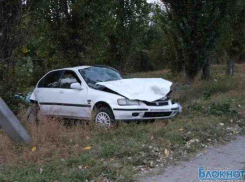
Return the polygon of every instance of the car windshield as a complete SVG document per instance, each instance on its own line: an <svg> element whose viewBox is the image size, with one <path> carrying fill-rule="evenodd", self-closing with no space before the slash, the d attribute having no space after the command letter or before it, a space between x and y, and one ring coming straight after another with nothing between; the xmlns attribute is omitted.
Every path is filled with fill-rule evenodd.
<svg viewBox="0 0 245 182"><path fill-rule="evenodd" d="M101 82L113 81L117 80L121 80L122 78L120 74L116 71L110 68L102 67L91 67L84 69L80 69L79 71L82 76L87 83L88 85L93 87L96 83Z"/></svg>

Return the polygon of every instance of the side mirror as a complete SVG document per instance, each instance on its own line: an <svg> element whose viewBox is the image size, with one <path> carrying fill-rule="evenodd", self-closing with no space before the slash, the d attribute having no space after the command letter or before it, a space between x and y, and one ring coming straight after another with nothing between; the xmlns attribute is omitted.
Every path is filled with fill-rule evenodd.
<svg viewBox="0 0 245 182"><path fill-rule="evenodd" d="M82 87L80 83L72 83L70 86L71 89L82 90Z"/></svg>

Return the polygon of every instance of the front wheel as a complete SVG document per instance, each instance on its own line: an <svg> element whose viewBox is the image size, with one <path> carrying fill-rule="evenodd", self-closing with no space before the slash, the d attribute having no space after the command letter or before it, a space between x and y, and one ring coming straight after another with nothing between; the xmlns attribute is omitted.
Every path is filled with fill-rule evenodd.
<svg viewBox="0 0 245 182"><path fill-rule="evenodd" d="M115 121L114 116L112 112L109 108L105 107L100 107L102 108L98 108L95 115L94 119L95 123L102 126L111 127L112 125Z"/></svg>

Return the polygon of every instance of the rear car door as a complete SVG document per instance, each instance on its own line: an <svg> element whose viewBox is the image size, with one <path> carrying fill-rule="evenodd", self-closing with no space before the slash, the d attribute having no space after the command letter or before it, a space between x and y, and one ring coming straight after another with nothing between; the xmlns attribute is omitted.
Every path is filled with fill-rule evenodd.
<svg viewBox="0 0 245 182"><path fill-rule="evenodd" d="M60 79L62 72L63 71L52 71L42 78L38 84L34 94L37 99L38 102L41 110L42 111L49 115L61 115L61 108L59 104L58 105L59 101L60 83Z"/></svg>

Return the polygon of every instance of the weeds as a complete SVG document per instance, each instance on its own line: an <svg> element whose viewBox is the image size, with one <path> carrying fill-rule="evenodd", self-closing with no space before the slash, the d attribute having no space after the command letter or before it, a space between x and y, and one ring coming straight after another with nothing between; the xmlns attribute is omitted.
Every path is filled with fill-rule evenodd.
<svg viewBox="0 0 245 182"><path fill-rule="evenodd" d="M216 102L209 103L205 105L201 105L198 103L195 102L187 106L188 111L191 112L196 112L201 113L206 115L223 116L229 116L234 117L238 116L238 112L237 111L232 109L231 104L227 102L221 103L214 103Z"/></svg>
<svg viewBox="0 0 245 182"><path fill-rule="evenodd" d="M215 94L225 93L232 90L237 88L238 87L238 83L233 81L235 80L234 79L227 77L229 78L221 78L218 80L213 81L212 83L208 83L205 87L203 91L203 96L204 100L206 100L210 99L211 96Z"/></svg>
<svg viewBox="0 0 245 182"><path fill-rule="evenodd" d="M200 99L201 97L205 100L207 100L211 98L211 97L219 94L223 94L229 92L238 88L239 84L238 80L233 78L228 78L224 77L226 78L221 78L218 80L214 80L199 82L193 85L191 89L185 90L179 92L179 98L178 98L181 103L185 103L191 101L191 100Z"/></svg>
<svg viewBox="0 0 245 182"><path fill-rule="evenodd" d="M33 140L31 144L28 145L12 143L6 135L0 129L0 135L1 139L0 146L0 181L16 181L20 182L47 181L60 181L64 182L73 181L90 181L92 180L100 182L105 180L126 182L133 181L135 173L142 172L154 167L165 166L170 162L182 158L207 146L217 142L225 141L229 136L244 132L245 123L239 114L240 110L244 110L245 106L244 81L240 78L245 78L245 66L241 66L238 71L237 76L229 79L221 75L214 75L217 81L201 82L195 83L191 88L183 86L175 93L174 98L183 105L183 113L172 119L159 121L149 124L119 123L119 126L109 129L99 127L91 123L80 122L81 124L70 125L68 120L65 121L57 118L46 117L41 115L41 120L39 124L25 122L24 113L20 113L19 117L31 135ZM159 71L139 75L139 77L163 77L168 73ZM36 151L31 151L32 147L37 147ZM220 69L218 66L213 68Z"/></svg>
<svg viewBox="0 0 245 182"><path fill-rule="evenodd" d="M238 114L239 113L235 110L232 110L231 107L230 103L224 103L220 104L222 103L215 104L217 103L212 103L212 104L208 109L208 114L214 115L216 116L220 116L224 115L229 116L237 116Z"/></svg>

